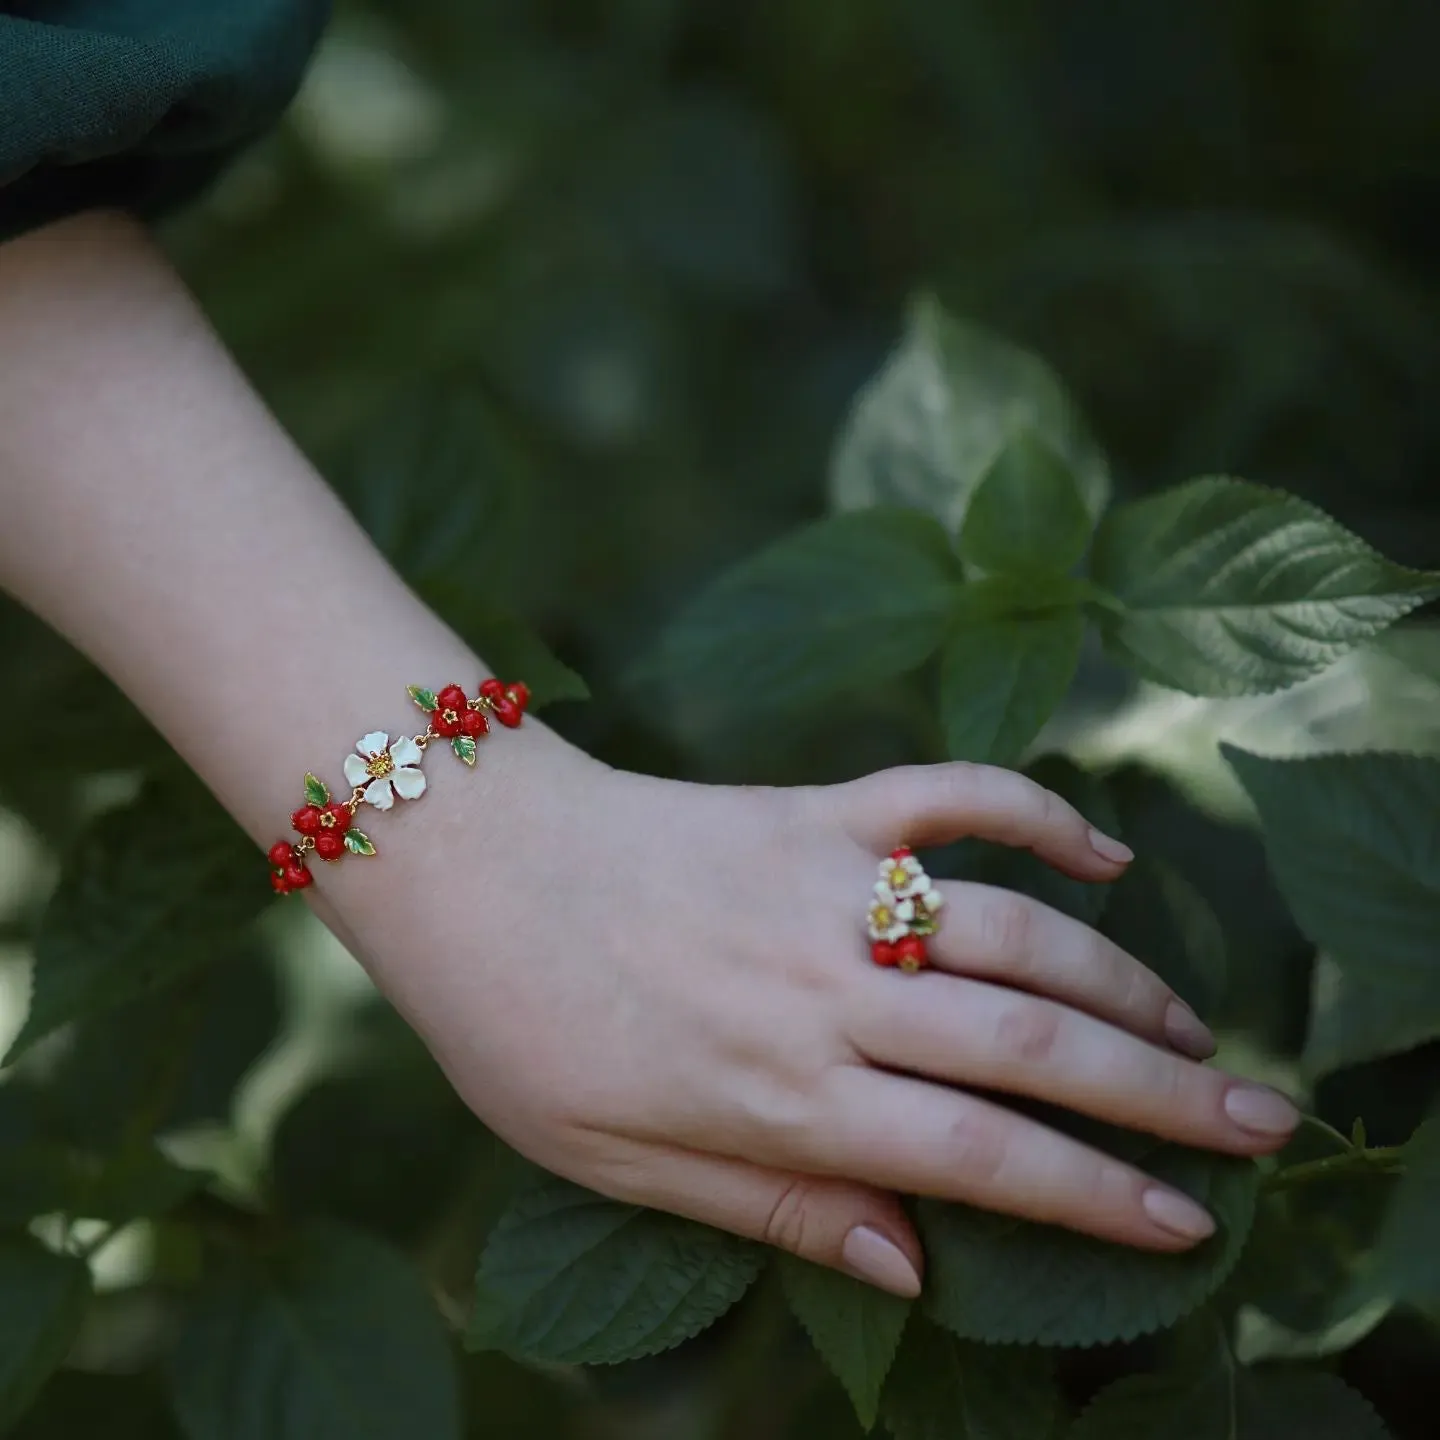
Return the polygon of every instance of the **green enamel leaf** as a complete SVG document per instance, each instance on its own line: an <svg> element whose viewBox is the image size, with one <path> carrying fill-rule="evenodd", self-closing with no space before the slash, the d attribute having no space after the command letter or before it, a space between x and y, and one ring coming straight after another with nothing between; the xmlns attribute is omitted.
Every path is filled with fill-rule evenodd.
<svg viewBox="0 0 1440 1440"><path fill-rule="evenodd" d="M780 1257L781 1278L792 1309L822 1357L848 1391L860 1423L868 1430L876 1422L881 1392L895 1356L912 1304L838 1272L783 1253Z"/></svg>
<svg viewBox="0 0 1440 1440"><path fill-rule="evenodd" d="M1274 692L1324 670L1349 651L1440 592L1440 575L1406 569L1387 560L1325 513L1295 496L1228 477L1205 477L1114 509L1101 522L1092 551L1092 577L1120 603L1096 612L1112 653L1150 680L1196 695L1231 696Z"/></svg>
<svg viewBox="0 0 1440 1440"><path fill-rule="evenodd" d="M363 832L352 828L344 833L344 842L347 849L352 853L363 856L372 856L376 854L375 846Z"/></svg>
<svg viewBox="0 0 1440 1440"><path fill-rule="evenodd" d="M423 687L415 685L409 685L406 689L413 702L424 711L433 712L438 706L438 701L435 693Z"/></svg>
<svg viewBox="0 0 1440 1440"><path fill-rule="evenodd" d="M1082 1137L1187 1193L1207 1207L1217 1222L1217 1234L1189 1251L1170 1255L1132 1249L1070 1231L940 1201L920 1201L917 1216L929 1263L930 1281L925 1302L931 1317L960 1338L998 1343L1085 1346L1128 1340L1167 1327L1207 1299L1232 1271L1253 1221L1259 1174L1253 1162L1192 1150L1104 1127L1082 1126Z"/></svg>
<svg viewBox="0 0 1440 1440"><path fill-rule="evenodd" d="M467 736L459 736L451 739L451 747L456 756L469 765L473 766L476 758L477 746L475 738Z"/></svg>
<svg viewBox="0 0 1440 1440"><path fill-rule="evenodd" d="M330 800L330 791L324 782L314 775L307 772L304 781L304 790L307 803L318 806L323 806L328 804Z"/></svg>
<svg viewBox="0 0 1440 1440"><path fill-rule="evenodd" d="M614 1201L555 1177L546 1176L516 1198L489 1238L477 1275L476 1304L467 1341L471 1349L498 1349L522 1359L577 1364L611 1364L668 1350L706 1329L739 1300L759 1274L764 1254L759 1247L721 1231L666 1213Z"/></svg>
<svg viewBox="0 0 1440 1440"><path fill-rule="evenodd" d="M28 1237L16 1236L0 1240L0 1430L8 1431L10 1424L23 1412L50 1374L62 1364L79 1330L91 1289L88 1268L77 1259L53 1254Z"/></svg>

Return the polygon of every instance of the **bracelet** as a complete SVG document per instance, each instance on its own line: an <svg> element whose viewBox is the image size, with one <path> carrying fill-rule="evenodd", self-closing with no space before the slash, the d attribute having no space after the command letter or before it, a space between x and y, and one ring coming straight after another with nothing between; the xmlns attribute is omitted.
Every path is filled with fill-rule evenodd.
<svg viewBox="0 0 1440 1440"><path fill-rule="evenodd" d="M291 814L291 825L301 838L295 842L279 840L268 850L272 888L280 895L309 887L314 880L305 858L311 851L327 862L337 862L346 855L373 856L378 852L369 837L353 824L360 806L367 803L382 813L392 808L396 799L416 800L425 792L427 780L420 767L424 751L433 740L447 739L454 754L468 766L475 764L478 740L489 731L489 715L508 728L519 727L531 696L523 682L507 684L492 678L483 682L475 699L468 699L460 686L452 684L437 692L413 685L406 688L413 702L430 716L424 733L391 741L387 732L366 733L343 763L343 773L352 790L348 800L335 802L327 785L311 772L304 776L305 804Z"/></svg>

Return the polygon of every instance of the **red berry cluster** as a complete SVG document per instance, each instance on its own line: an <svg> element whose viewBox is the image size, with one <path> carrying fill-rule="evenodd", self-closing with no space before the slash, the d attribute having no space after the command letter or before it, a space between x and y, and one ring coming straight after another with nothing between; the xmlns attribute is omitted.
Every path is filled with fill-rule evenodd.
<svg viewBox="0 0 1440 1440"><path fill-rule="evenodd" d="M306 791L325 803L308 803L291 814L291 826L302 836L299 844L279 840L268 850L272 889L281 894L309 887L314 880L305 858L311 849L323 861L338 861L350 848L371 856L376 852L366 837L352 827L360 790L346 803L330 802L327 786L307 774ZM530 701L530 689L522 682L505 683L491 677L479 686L479 699L472 703L459 685L448 685L435 695L428 733L417 739L422 749L428 739L448 738L467 763L474 763L475 748L469 743L488 733L487 710L506 728L518 728ZM430 703L430 695L412 686L412 696L424 696L422 705ZM348 846L345 836L353 830Z"/></svg>

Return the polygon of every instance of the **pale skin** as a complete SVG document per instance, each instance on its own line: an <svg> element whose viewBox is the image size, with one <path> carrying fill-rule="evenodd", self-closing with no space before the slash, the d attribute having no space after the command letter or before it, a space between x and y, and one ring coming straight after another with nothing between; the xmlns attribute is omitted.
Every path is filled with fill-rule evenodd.
<svg viewBox="0 0 1440 1440"><path fill-rule="evenodd" d="M1118 878L1131 857L1055 796L1010 771L962 765L894 770L825 789L711 788L618 772L581 753L535 719L485 739L473 773L438 747L425 757L428 793L366 823L383 856L316 867L310 901L426 1042L463 1098L503 1138L536 1162L611 1196L668 1209L793 1251L904 1295L919 1291L924 1257L897 1194L947 1197L1155 1250L1184 1250L1213 1232L1212 1219L1184 1195L971 1091L1038 1098L1191 1145L1247 1156L1279 1149L1299 1119L1284 1097L1199 1062L1214 1051L1207 1031L1150 970L1078 922L1007 892L951 882L932 970L913 977L870 964L862 922L879 858L901 841L923 846L969 834L1028 848L1065 873L1101 884ZM397 577L263 407L141 227L117 215L91 213L0 247L0 584L86 651L144 710L262 848L285 835L305 770L339 781L340 763L362 733L423 729L406 684L476 686L488 669Z"/></svg>

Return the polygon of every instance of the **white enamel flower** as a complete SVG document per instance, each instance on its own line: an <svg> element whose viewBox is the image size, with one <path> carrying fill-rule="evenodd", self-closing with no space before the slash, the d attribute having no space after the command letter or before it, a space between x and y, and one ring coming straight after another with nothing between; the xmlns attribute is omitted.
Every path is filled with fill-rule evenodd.
<svg viewBox="0 0 1440 1440"><path fill-rule="evenodd" d="M391 809L396 794L405 799L417 799L426 789L426 778L419 768L423 753L412 738L399 737L392 746L385 732L371 732L357 742L356 753L347 756L343 769L346 780L353 787L364 787L363 800L381 811Z"/></svg>
<svg viewBox="0 0 1440 1440"><path fill-rule="evenodd" d="M920 863L912 854L888 856L879 866L881 880L900 900L928 893L931 889L931 882Z"/></svg>
<svg viewBox="0 0 1440 1440"><path fill-rule="evenodd" d="M912 900L899 898L883 883L876 883L874 896L868 914L868 931L872 940L894 942L903 937L908 931L909 923L915 913Z"/></svg>

